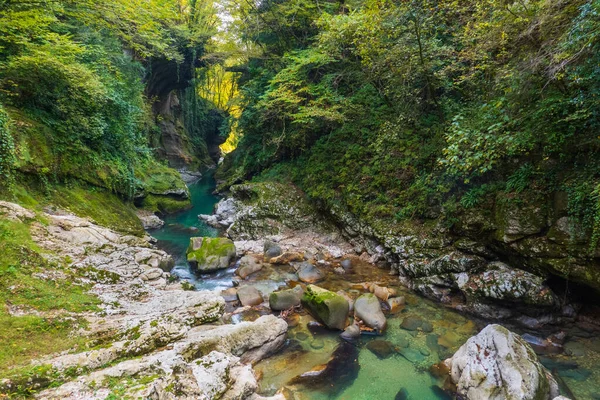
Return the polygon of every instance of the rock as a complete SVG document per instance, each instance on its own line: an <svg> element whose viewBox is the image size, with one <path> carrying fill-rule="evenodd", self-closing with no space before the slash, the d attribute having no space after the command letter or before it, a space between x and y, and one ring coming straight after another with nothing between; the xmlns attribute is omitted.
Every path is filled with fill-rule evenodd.
<svg viewBox="0 0 600 400"><path fill-rule="evenodd" d="M423 325L423 320L418 316L413 315L405 318L404 319L401 324L400 327L403 329L411 331L415 331Z"/></svg>
<svg viewBox="0 0 600 400"><path fill-rule="evenodd" d="M221 295L226 302L230 302L238 300L237 293L237 289L235 288L231 288L221 291Z"/></svg>
<svg viewBox="0 0 600 400"><path fill-rule="evenodd" d="M308 285L301 301L304 307L315 317L324 323L328 328L341 330L345 329L349 312L349 305L345 298L337 294L313 285Z"/></svg>
<svg viewBox="0 0 600 400"><path fill-rule="evenodd" d="M340 262L341 267L345 270L348 271L352 269L352 260L350 259L345 259Z"/></svg>
<svg viewBox="0 0 600 400"><path fill-rule="evenodd" d="M195 237L190 239L190 244L187 251L187 261L196 269L200 272L210 272L227 268L236 254L235 244L230 240L225 238Z"/></svg>
<svg viewBox="0 0 600 400"><path fill-rule="evenodd" d="M375 295L369 293L361 295L354 303L355 312L355 316L364 322L368 326L379 331L384 331L387 326L387 321L381 309L381 306L378 299Z"/></svg>
<svg viewBox="0 0 600 400"><path fill-rule="evenodd" d="M327 363L316 367L292 379L289 384L301 384L312 389L316 389L327 388L329 395L335 394L341 389L350 384L358 375L360 367L358 360L358 348L352 344L345 342L341 342L338 346Z"/></svg>
<svg viewBox="0 0 600 400"><path fill-rule="evenodd" d="M235 273L243 279L245 279L250 275L261 270L263 268L263 264L253 255L247 255L242 257L238 268Z"/></svg>
<svg viewBox="0 0 600 400"><path fill-rule="evenodd" d="M353 324L348 326L340 336L342 339L348 341L352 342L358 340L360 337L360 329L358 325L357 324Z"/></svg>
<svg viewBox="0 0 600 400"><path fill-rule="evenodd" d="M544 279L525 271L514 269L503 263L499 262L492 262L486 268L486 270L480 273L469 275L465 273L459 274L457 280L459 288L471 302L477 302L483 299L494 301L513 302L539 306L552 307L558 303L555 295L549 287L543 283Z"/></svg>
<svg viewBox="0 0 600 400"><path fill-rule="evenodd" d="M425 356L421 353L421 351L415 348L410 347L406 347L404 348L400 348L399 353L405 358L412 363L420 363L425 360Z"/></svg>
<svg viewBox="0 0 600 400"><path fill-rule="evenodd" d="M409 394L407 390L408 389L402 388L396 395L394 399L395 400L408 400L409 398Z"/></svg>
<svg viewBox="0 0 600 400"><path fill-rule="evenodd" d="M404 307L405 303L405 298L402 296L398 297L394 297L387 300L387 303L390 309L390 313L394 314L401 311Z"/></svg>
<svg viewBox="0 0 600 400"><path fill-rule="evenodd" d="M142 280L147 281L153 281L163 277L164 272L162 269L158 268L151 268L143 273L140 277Z"/></svg>
<svg viewBox="0 0 600 400"><path fill-rule="evenodd" d="M282 254L282 250L280 246L276 243L271 241L265 241L263 251L265 260L269 260L273 258L275 258L281 255Z"/></svg>
<svg viewBox="0 0 600 400"><path fill-rule="evenodd" d="M381 300L385 302L386 301L390 298L396 296L397 294L397 290L379 286L375 284L371 284L369 288L370 292L372 293Z"/></svg>
<svg viewBox="0 0 600 400"><path fill-rule="evenodd" d="M310 344L311 348L316 349L320 349L324 347L324 341L321 339L314 339Z"/></svg>
<svg viewBox="0 0 600 400"><path fill-rule="evenodd" d="M297 337L295 338L301 341L304 341L308 339L309 335L305 332L298 332L295 337Z"/></svg>
<svg viewBox="0 0 600 400"><path fill-rule="evenodd" d="M393 345L389 342L385 340L373 340L368 343L366 347L374 354L380 359L384 359L389 357L396 352L395 351Z"/></svg>
<svg viewBox="0 0 600 400"><path fill-rule="evenodd" d="M244 306L255 306L260 304L264 301L262 296L259 291L255 288L251 286L242 286L237 291L237 295L243 307Z"/></svg>
<svg viewBox="0 0 600 400"><path fill-rule="evenodd" d="M423 321L423 323L421 326L421 330L426 333L431 333L433 330L433 326L431 322L427 321Z"/></svg>
<svg viewBox="0 0 600 400"><path fill-rule="evenodd" d="M229 226L234 223L235 217L237 210L238 206L236 201L231 198L226 199L222 199L216 206L215 211L213 215L199 215L199 219L203 220L209 225L216 228L225 228Z"/></svg>
<svg viewBox="0 0 600 400"><path fill-rule="evenodd" d="M496 204L496 223L498 227L496 234L497 239L505 243L509 243L525 237L537 234L543 231L547 225L547 211L543 201L539 201L533 198L528 198L523 202L509 201L512 199L505 199L499 198Z"/></svg>
<svg viewBox="0 0 600 400"><path fill-rule="evenodd" d="M348 301L349 305L349 310L351 314L354 310L354 300L349 294L342 290L338 290L337 294L342 296Z"/></svg>
<svg viewBox="0 0 600 400"><path fill-rule="evenodd" d="M567 355L570 355L576 357L582 357L586 355L586 346L580 342L570 341L564 345L564 350Z"/></svg>
<svg viewBox="0 0 600 400"><path fill-rule="evenodd" d="M269 260L268 261L273 264L278 265L290 264L291 262L302 261L304 260L304 255L300 253L296 252L286 252L282 254Z"/></svg>
<svg viewBox="0 0 600 400"><path fill-rule="evenodd" d="M470 400L496 399L519 400L548 400L558 396L558 387L551 375L539 362L533 350L522 338L499 325L489 325L477 335L470 338L452 357L444 362L450 368L452 381L457 385L457 390L459 394Z"/></svg>
<svg viewBox="0 0 600 400"><path fill-rule="evenodd" d="M159 229L165 225L164 221L162 220L152 212L145 210L139 210L135 212L142 223L145 230Z"/></svg>
<svg viewBox="0 0 600 400"><path fill-rule="evenodd" d="M459 343L461 339L460 334L459 336L456 332L450 331L446 331L442 336L438 337L438 343L439 345L449 349L455 348Z"/></svg>
<svg viewBox="0 0 600 400"><path fill-rule="evenodd" d="M319 282L325 278L325 274L318 268L307 262L304 262L293 265L298 275L299 280L303 282L313 284Z"/></svg>
<svg viewBox="0 0 600 400"><path fill-rule="evenodd" d="M292 289L288 289L274 292L271 293L269 297L269 304L272 310L279 311L286 310L301 304L301 299L304 292L301 286L297 286Z"/></svg>

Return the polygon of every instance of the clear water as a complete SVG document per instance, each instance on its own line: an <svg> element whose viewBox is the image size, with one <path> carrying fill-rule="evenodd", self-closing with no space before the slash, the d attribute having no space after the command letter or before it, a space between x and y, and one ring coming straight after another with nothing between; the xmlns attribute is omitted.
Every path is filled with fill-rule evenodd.
<svg viewBox="0 0 600 400"><path fill-rule="evenodd" d="M218 233L217 229L209 226L197 216L201 214L212 214L216 204L221 198L213 193L216 185L212 174L207 174L199 181L189 185L192 207L182 212L166 216L164 228L148 232L158 240L157 246L172 255L175 260L175 266L171 272L178 277L191 283L199 290L221 290L232 287L232 279L235 268L229 269L206 275L196 276L192 273L186 260L186 251L191 237L204 236L215 237Z"/></svg>
<svg viewBox="0 0 600 400"><path fill-rule="evenodd" d="M406 298L406 306L397 314L388 316L388 330L380 337L363 337L344 361L347 365L319 384L293 383L294 378L329 361L340 344L338 333L310 330L306 325L315 319L303 312L289 317L289 339L285 348L277 354L257 364L254 369L261 376L259 393L270 396L283 388L294 393L292 398L299 400L324 400L328 399L353 400L390 399L434 400L448 398L440 389L444 383L428 373L431 366L450 356L471 336L484 326L485 322L476 323L467 317L408 292L398 286L398 281L386 271L362 263L350 274L342 275L328 274L328 279L318 285L333 291L360 292L359 283L370 281L397 288ZM185 252L192 236L216 236L219 232L198 219L198 214L210 214L220 198L212 193L215 186L212 176L206 176L200 182L190 185L193 207L189 210L166 217L164 228L150 232L158 241L159 247L169 252L177 260L172 273L192 283L199 290L221 290L232 287L234 268L203 276L194 276L186 261ZM564 394L574 399L600 400L600 337L572 328L568 332L568 339L577 354L542 356L543 363L559 378ZM265 295L295 279L292 267L280 266L263 270L250 276L242 285L253 285ZM432 325L432 332L408 331L400 326L406 316L418 316ZM389 357L381 359L367 347L373 340L386 340L394 349ZM270 313L270 309L257 307L244 313L231 316L231 323L254 319L263 314ZM345 374L344 368L354 373Z"/></svg>

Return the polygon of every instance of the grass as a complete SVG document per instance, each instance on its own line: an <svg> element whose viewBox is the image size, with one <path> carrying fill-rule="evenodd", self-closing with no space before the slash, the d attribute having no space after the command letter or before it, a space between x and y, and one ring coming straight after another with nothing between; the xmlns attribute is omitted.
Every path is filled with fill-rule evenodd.
<svg viewBox="0 0 600 400"><path fill-rule="evenodd" d="M0 379L10 377L12 369L26 366L32 359L84 345L84 339L70 333L84 325L81 319L72 317L71 313L98 310L99 299L86 293L87 288L75 283L76 277L62 266L51 263L42 257L41 251L32 240L29 231L29 224L11 221L0 217ZM24 311L23 316L14 316L9 313L9 307ZM50 278L57 272L62 272L63 278Z"/></svg>

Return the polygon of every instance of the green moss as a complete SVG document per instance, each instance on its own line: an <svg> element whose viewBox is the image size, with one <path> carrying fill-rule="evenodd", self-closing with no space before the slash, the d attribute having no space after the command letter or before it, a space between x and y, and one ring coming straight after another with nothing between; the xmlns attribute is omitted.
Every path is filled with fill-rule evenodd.
<svg viewBox="0 0 600 400"><path fill-rule="evenodd" d="M51 193L45 202L55 205L70 211L81 217L88 217L94 220L98 224L115 230L121 232L140 236L144 234L143 226L136 214L133 205L125 202L119 197L105 189L86 186L75 186L71 187L61 186L57 186Z"/></svg>
<svg viewBox="0 0 600 400"><path fill-rule="evenodd" d="M223 257L233 257L236 253L236 249L234 244L230 239L222 238L215 238L205 237L203 238L191 238L189 246L186 253L188 262L203 265L216 262ZM198 249L198 242L200 239L202 241Z"/></svg>
<svg viewBox="0 0 600 400"><path fill-rule="evenodd" d="M159 195L172 190L182 190L187 192L187 187L176 170L175 170L157 162L149 161L146 165L136 169L135 174L136 177L141 183L143 190L150 194L157 194Z"/></svg>
<svg viewBox="0 0 600 400"><path fill-rule="evenodd" d="M84 321L73 317L69 314L90 311L98 311L99 299L86 293L87 287L80 284L72 272L61 265L50 263L42 256L41 251L33 242L29 233L29 226L25 223L9 221L0 217L0 303L10 306L0 308L0 379L14 375L13 369L27 364L31 359L85 345L85 338L69 335L72 331L83 326ZM49 312L51 317L39 313ZM10 313L11 309L19 312ZM58 270L61 274L55 275Z"/></svg>
<svg viewBox="0 0 600 400"><path fill-rule="evenodd" d="M141 208L153 212L159 212L165 214L173 213L191 208L191 201L188 199L178 199L167 196L153 195L149 195L144 198L141 204Z"/></svg>

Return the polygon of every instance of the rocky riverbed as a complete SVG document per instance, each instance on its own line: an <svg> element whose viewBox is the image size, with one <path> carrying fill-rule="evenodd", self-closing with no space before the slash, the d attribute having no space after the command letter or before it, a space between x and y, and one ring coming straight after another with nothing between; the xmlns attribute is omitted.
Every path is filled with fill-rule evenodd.
<svg viewBox="0 0 600 400"><path fill-rule="evenodd" d="M179 282L171 282L169 271L172 266L171 256L152 245L153 239L122 235L81 218L66 214L42 214L44 223L33 222L31 228L33 239L52 257L69 258L72 268L85 271L84 283L92 284L91 292L101 300L101 312L84 315L88 328L76 333L101 343L96 348L81 352L73 351L35 361L27 376L18 376L0 383L0 392L25 391L24 387L37 392L35 396L41 399L106 399L118 381L123 397L161 399L238 399L250 397L258 387L252 365L281 347L286 339L287 324L283 319L270 315L236 325L221 323L226 308L223 298L216 293L184 290ZM15 204L1 202L0 211L4 218L15 220L32 220L37 215Z"/></svg>
<svg viewBox="0 0 600 400"><path fill-rule="evenodd" d="M76 315L88 322L77 334L90 339L85 351L76 349L34 361L32 370L0 382L2 393L30 390L40 399L104 399L117 393L121 398L184 399L331 399L413 398L426 399L462 398L471 399L555 399L561 392L577 399L596 399L599 376L600 345L594 319L570 317L571 326L551 325L523 331L522 311L510 326L523 336L477 317L489 317L493 302L487 301L482 313L468 297L444 307L416 295L406 281L381 258L381 248L359 248L337 225L323 217L296 189L275 184L250 184L232 188L232 196L221 200L214 215L200 215L201 219L219 229L225 237L192 237L187 257L191 268L208 284L215 269L220 283L233 271L225 290L201 291L170 274L174 257L155 247L153 238L123 235L62 211L37 215L13 203L0 203L2 217L30 223L32 236L49 258L68 259L69 268L81 271L82 281L101 302L101 311ZM465 293L484 291L505 310L507 302L542 305L542 315L557 297L541 280L500 263L463 255L455 257L451 255L427 265L422 271L435 275L439 268L454 268ZM462 270L481 271L461 279ZM468 310L471 316L455 311Z"/></svg>

